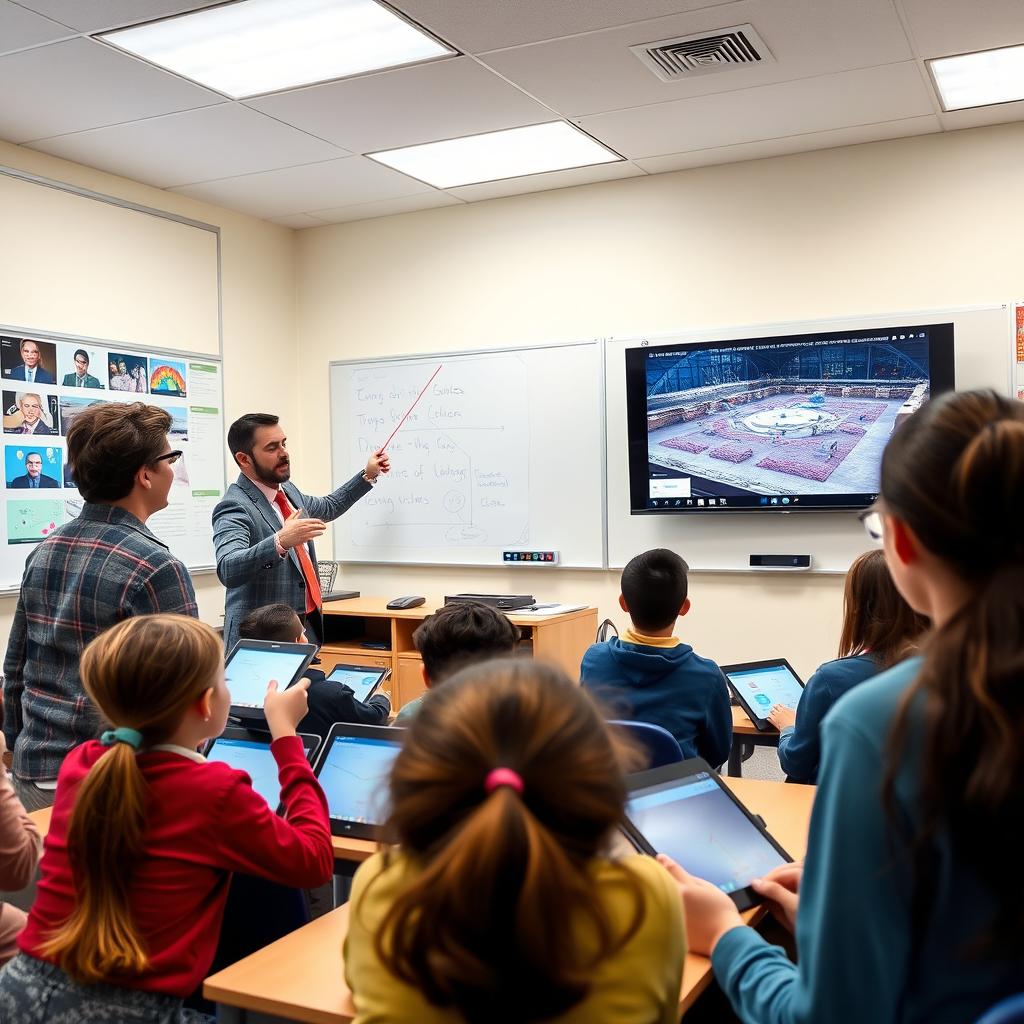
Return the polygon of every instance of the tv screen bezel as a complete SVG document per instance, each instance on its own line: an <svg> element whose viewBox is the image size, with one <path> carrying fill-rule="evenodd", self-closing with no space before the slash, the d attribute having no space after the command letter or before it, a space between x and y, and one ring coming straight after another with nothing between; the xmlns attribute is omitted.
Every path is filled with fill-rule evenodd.
<svg viewBox="0 0 1024 1024"><path fill-rule="evenodd" d="M954 348L954 326L952 322L897 325L841 331L811 331L794 334L725 339L712 341L677 341L656 345L645 343L624 350L625 365L628 471L631 515L699 515L816 513L861 511L871 505L871 499L826 505L815 504L801 496L805 503L786 507L770 505L715 507L649 507L649 449L647 423L647 390L646 361L650 352L688 347L710 350L739 348L762 344L798 343L803 340L828 341L854 341L877 337L881 333L927 332L929 358L930 398L955 388ZM798 494L798 482L793 489Z"/></svg>

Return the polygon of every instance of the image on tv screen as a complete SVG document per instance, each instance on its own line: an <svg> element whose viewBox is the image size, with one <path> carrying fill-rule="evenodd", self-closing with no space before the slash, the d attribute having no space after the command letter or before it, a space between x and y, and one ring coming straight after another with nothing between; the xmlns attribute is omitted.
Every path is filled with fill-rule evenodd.
<svg viewBox="0 0 1024 1024"><path fill-rule="evenodd" d="M786 510L868 507L878 492L881 454L894 429L935 393L953 387L952 324L945 324L685 345L654 346L627 350L627 397L630 449L631 507L633 511Z"/></svg>

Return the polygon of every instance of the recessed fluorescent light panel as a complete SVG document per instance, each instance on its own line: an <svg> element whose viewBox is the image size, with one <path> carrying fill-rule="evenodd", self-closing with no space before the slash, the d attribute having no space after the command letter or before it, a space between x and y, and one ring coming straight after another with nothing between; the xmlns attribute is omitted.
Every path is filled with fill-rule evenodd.
<svg viewBox="0 0 1024 1024"><path fill-rule="evenodd" d="M98 38L166 69L236 99L453 55L455 51L373 0L245 0L104 34Z"/></svg>
<svg viewBox="0 0 1024 1024"><path fill-rule="evenodd" d="M933 59L928 62L945 111L1017 101L1024 99L1024 45L1011 46L955 56Z"/></svg>
<svg viewBox="0 0 1024 1024"><path fill-rule="evenodd" d="M566 122L560 121L510 129L375 153L366 155L412 177L438 188L446 188L618 161L624 159Z"/></svg>

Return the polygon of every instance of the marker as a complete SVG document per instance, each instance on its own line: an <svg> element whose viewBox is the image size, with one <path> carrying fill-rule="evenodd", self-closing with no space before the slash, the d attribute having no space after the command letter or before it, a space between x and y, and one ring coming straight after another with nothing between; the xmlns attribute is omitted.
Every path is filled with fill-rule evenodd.
<svg viewBox="0 0 1024 1024"><path fill-rule="evenodd" d="M385 451L388 445L421 399L429 386L436 377L444 365L440 363L437 368L428 380L417 397L389 436L386 442L377 451Z"/></svg>

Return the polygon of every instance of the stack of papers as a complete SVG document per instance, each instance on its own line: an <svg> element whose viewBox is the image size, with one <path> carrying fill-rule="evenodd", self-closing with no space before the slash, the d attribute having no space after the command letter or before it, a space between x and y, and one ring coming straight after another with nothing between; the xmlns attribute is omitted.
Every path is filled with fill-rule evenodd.
<svg viewBox="0 0 1024 1024"><path fill-rule="evenodd" d="M585 609L588 606L584 604L544 604L538 603L528 608L518 609L509 614L520 616L541 616L558 615Z"/></svg>

